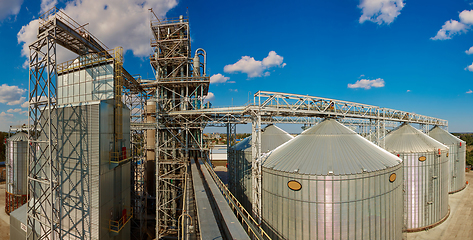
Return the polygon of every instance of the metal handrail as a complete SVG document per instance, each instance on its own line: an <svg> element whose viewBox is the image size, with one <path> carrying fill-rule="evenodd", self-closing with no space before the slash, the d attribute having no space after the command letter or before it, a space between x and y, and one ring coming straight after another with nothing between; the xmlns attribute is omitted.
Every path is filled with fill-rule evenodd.
<svg viewBox="0 0 473 240"><path fill-rule="evenodd" d="M123 216L118 220L109 220L109 231L117 233L119 233L123 228L129 221L133 216L133 208L129 208L130 210L130 214L127 214L127 216Z"/></svg>
<svg viewBox="0 0 473 240"><path fill-rule="evenodd" d="M234 209L239 209L243 213L240 217L243 225L243 221L248 227L247 229L249 235L256 237L258 239L263 239L271 240L271 238L263 229L260 224L258 224L256 220L246 210L232 193L228 189L227 187L216 174L213 170L209 165L207 161L204 161L206 167L209 171L220 190L230 206ZM258 228L260 232L258 233L254 232L250 225ZM236 216L241 214L236 210ZM247 222L246 218L251 221Z"/></svg>

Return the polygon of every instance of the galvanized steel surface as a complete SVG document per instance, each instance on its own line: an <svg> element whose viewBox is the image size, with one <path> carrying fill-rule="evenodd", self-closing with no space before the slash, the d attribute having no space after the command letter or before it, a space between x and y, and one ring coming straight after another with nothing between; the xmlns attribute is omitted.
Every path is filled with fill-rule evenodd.
<svg viewBox="0 0 473 240"><path fill-rule="evenodd" d="M448 132L437 126L429 132L429 136L446 145L449 149L449 163L450 167L449 188L449 192L455 192L460 190L464 188L466 183L465 181L466 149L466 142L456 137Z"/></svg>
<svg viewBox="0 0 473 240"><path fill-rule="evenodd" d="M435 149L440 149L445 150L448 148L446 146L415 128L408 124L403 124L397 129L389 133L385 138L385 149L390 152L411 152L409 153L417 152L421 153L425 152L429 152Z"/></svg>
<svg viewBox="0 0 473 240"><path fill-rule="evenodd" d="M58 110L59 123L58 130L60 138L58 142L58 153L62 171L59 179L61 180L62 207L64 214L60 225L66 236L73 236L76 232L85 238L98 239L128 239L130 235L130 222L123 228L118 236L111 236L109 229L109 220L116 220L120 219L123 209L127 208L127 213L131 204L130 196L131 188L131 171L129 162L117 166L110 163L110 153L114 144L113 128L114 112L114 100L104 100L90 103L60 106ZM125 106L122 110L123 124L123 135L122 146L127 148L127 157L131 155L130 142L130 130L129 111Z"/></svg>
<svg viewBox="0 0 473 240"><path fill-rule="evenodd" d="M403 164L401 160L363 138L334 120L325 120L273 151L267 158L262 167L262 215L264 226L268 231L273 233L272 239L402 239L403 221L402 217L403 177ZM339 164L358 166L349 171L340 171L335 167ZM295 181L296 188L290 189L289 181ZM367 168L371 171L360 171ZM320 166L323 170L319 171Z"/></svg>
<svg viewBox="0 0 473 240"><path fill-rule="evenodd" d="M269 153L264 162L263 167L285 172L296 172L300 174L319 175L343 175L356 174L366 172L372 172L396 166L400 163L400 159L374 144L356 133L352 130L332 119L328 119L309 129L308 129L292 140L288 142Z"/></svg>
<svg viewBox="0 0 473 240"><path fill-rule="evenodd" d="M449 150L446 146L433 139L409 125L407 123L386 136L386 148L394 154L398 154L404 162L404 222L406 229L420 229L429 226L438 222L444 218L448 212L448 181L449 167L447 154Z"/></svg>
<svg viewBox="0 0 473 240"><path fill-rule="evenodd" d="M28 134L20 132L7 139L6 146L6 192L17 195L27 195L27 166Z"/></svg>
<svg viewBox="0 0 473 240"><path fill-rule="evenodd" d="M251 136L244 139L230 148L228 157L229 167L228 171L230 172L229 183L230 189L234 195L247 210L247 211L251 212L252 192L252 151L251 147L252 141L251 142L252 137ZM269 125L263 129L261 136L262 152L267 152L294 138L289 134L280 128L274 125Z"/></svg>

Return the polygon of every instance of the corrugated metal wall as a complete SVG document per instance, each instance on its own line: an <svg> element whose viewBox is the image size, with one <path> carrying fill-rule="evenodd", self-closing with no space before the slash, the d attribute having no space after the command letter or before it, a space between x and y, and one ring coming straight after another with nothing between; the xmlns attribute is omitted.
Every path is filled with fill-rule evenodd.
<svg viewBox="0 0 473 240"><path fill-rule="evenodd" d="M114 71L113 64L105 64L105 62L101 65L79 70L77 68L68 72L66 71L58 74L58 78L57 82L58 88L58 104L63 104L84 102L91 101L110 99L114 98Z"/></svg>
<svg viewBox="0 0 473 240"><path fill-rule="evenodd" d="M267 229L274 233L273 239L402 239L402 229L403 225L402 212L402 186L403 172L402 163L394 167L375 172L352 175L338 176L315 176L277 171L263 167L262 194L262 211L264 224ZM303 187L298 191L290 190L287 184L292 180L298 181ZM397 177L393 183L389 179L393 172Z"/></svg>
<svg viewBox="0 0 473 240"><path fill-rule="evenodd" d="M86 104L82 104L63 106L58 109L59 123L59 135L58 148L62 171L61 182L62 201L61 212L63 220L61 226L65 238L98 239L130 239L130 227L128 223L118 234L111 234L109 230L109 220L118 220L122 215L123 208L129 210L131 203L131 173L129 162L118 166L110 164L110 154L114 146L113 124L114 118L114 100L105 100L98 102L90 102ZM122 110L123 118L123 146L127 148L127 156L130 156L130 130L129 111L126 107Z"/></svg>
<svg viewBox="0 0 473 240"><path fill-rule="evenodd" d="M439 157L437 150L429 152L421 153L400 153L400 157L404 162L404 187L405 191L404 195L404 221L407 229L415 229L425 227L436 223L446 216L448 209L448 191L449 161L447 155L448 150L441 150L441 157ZM419 161L420 157L425 157L425 160Z"/></svg>
<svg viewBox="0 0 473 240"><path fill-rule="evenodd" d="M28 146L27 135L25 141L21 141L14 139L14 136L7 140L5 157L6 155L6 191L11 194L26 195L27 193L27 148Z"/></svg>

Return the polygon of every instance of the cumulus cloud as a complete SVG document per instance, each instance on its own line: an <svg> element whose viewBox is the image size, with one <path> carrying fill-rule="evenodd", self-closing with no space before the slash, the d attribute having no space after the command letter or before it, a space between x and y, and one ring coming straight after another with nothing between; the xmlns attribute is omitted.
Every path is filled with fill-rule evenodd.
<svg viewBox="0 0 473 240"><path fill-rule="evenodd" d="M411 92L411 90L407 90L406 92Z"/></svg>
<svg viewBox="0 0 473 240"><path fill-rule="evenodd" d="M466 67L465 70L467 70L471 72L473 72L473 62L472 64Z"/></svg>
<svg viewBox="0 0 473 240"><path fill-rule="evenodd" d="M204 102L208 102L214 100L215 98L215 97L214 93L210 92L209 91L206 97L205 95Z"/></svg>
<svg viewBox="0 0 473 240"><path fill-rule="evenodd" d="M219 74L215 74L210 77L210 82L211 84L220 83L224 83L226 82L231 78L223 76L222 74L218 73Z"/></svg>
<svg viewBox="0 0 473 240"><path fill-rule="evenodd" d="M459 22L455 20L448 20L437 33L436 36L435 36L430 39L435 40L442 40L451 39L451 37L455 35L460 34L463 32L467 32L468 27L466 24Z"/></svg>
<svg viewBox="0 0 473 240"><path fill-rule="evenodd" d="M1 0L0 3L0 21L4 20L6 18L11 15L16 16L19 12L20 11L23 0Z"/></svg>
<svg viewBox="0 0 473 240"><path fill-rule="evenodd" d="M360 88L369 89L372 87L377 88L386 86L385 85L384 79L378 78L373 80L363 79L359 80L353 84L348 84L348 88Z"/></svg>
<svg viewBox="0 0 473 240"><path fill-rule="evenodd" d="M237 62L233 64L227 65L224 68L224 72L229 73L241 72L247 74L249 78L259 77L263 76L269 76L270 73L264 71L272 67L283 67L287 64L283 62L283 57L279 55L274 51L270 51L267 57L266 57L261 61L256 60L252 57L248 56L244 56Z"/></svg>
<svg viewBox="0 0 473 240"><path fill-rule="evenodd" d="M27 57L29 56L29 47L28 45L34 41L37 37L37 31L39 24L39 20L36 19L21 28L17 35L17 39L19 44L23 44L22 48L21 55ZM22 66L25 68L28 66L28 62L24 62L27 63Z"/></svg>
<svg viewBox="0 0 473 240"><path fill-rule="evenodd" d="M473 23L473 10L464 10L459 14L459 18L461 22L465 24L472 25Z"/></svg>
<svg viewBox="0 0 473 240"><path fill-rule="evenodd" d="M8 86L10 85L3 83L0 87L0 103L5 103L8 105L15 105L23 103L25 101L25 97L21 97L22 94L26 92L26 89L22 89L17 86Z"/></svg>
<svg viewBox="0 0 473 240"><path fill-rule="evenodd" d="M22 108L27 108L28 106L28 101L26 101L22 104L21 105Z"/></svg>
<svg viewBox="0 0 473 240"><path fill-rule="evenodd" d="M19 108L16 109L10 109L6 111L9 113L13 113L20 112L23 110Z"/></svg>
<svg viewBox="0 0 473 240"><path fill-rule="evenodd" d="M473 10L463 10L459 15L459 20L461 21L457 21L452 19L445 22L445 23L435 36L430 39L435 40L443 40L450 39L455 35L467 32L473 24ZM473 50L470 47L470 50L468 50L466 54L471 54L468 51Z"/></svg>
<svg viewBox="0 0 473 240"><path fill-rule="evenodd" d="M73 19L80 24L90 23L85 28L111 49L117 46L122 46L124 51L131 50L135 56L145 57L150 53L151 49L149 42L149 9L152 8L158 17L162 20L168 11L177 5L177 0L141 0L137 1L119 0L114 1L102 0L70 0L65 3L65 7L62 10ZM17 36L18 42L23 45L22 55L27 56L29 55L28 45L36 39L37 25L37 20L33 20L22 28ZM46 8L55 4L56 0L43 0L41 4L42 8ZM58 51L58 63L70 59L62 59Z"/></svg>
<svg viewBox="0 0 473 240"><path fill-rule="evenodd" d="M41 0L41 13L43 13L49 10L57 4L57 0Z"/></svg>
<svg viewBox="0 0 473 240"><path fill-rule="evenodd" d="M402 9L405 5L403 0L360 0L360 4L358 6L362 11L362 15L359 19L359 23L362 23L366 21L370 21L378 24L379 25L392 23L394 20L400 13Z"/></svg>
<svg viewBox="0 0 473 240"><path fill-rule="evenodd" d="M469 55L473 54L473 47L470 47L469 49L464 52Z"/></svg>
<svg viewBox="0 0 473 240"><path fill-rule="evenodd" d="M473 92L470 88L469 91L465 92L468 94L469 94L473 93Z"/></svg>

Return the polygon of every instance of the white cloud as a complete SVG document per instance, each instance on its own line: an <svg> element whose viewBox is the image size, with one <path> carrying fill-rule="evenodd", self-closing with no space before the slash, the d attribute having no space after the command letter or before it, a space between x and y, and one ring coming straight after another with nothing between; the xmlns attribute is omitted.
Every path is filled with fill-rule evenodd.
<svg viewBox="0 0 473 240"><path fill-rule="evenodd" d="M467 70L471 72L473 72L473 62L472 64L466 67L465 70Z"/></svg>
<svg viewBox="0 0 473 240"><path fill-rule="evenodd" d="M20 97L20 99L12 101L7 103L7 105L16 105L23 104L26 100L26 98L24 97Z"/></svg>
<svg viewBox="0 0 473 240"><path fill-rule="evenodd" d="M406 92L411 92L411 90L407 90Z"/></svg>
<svg viewBox="0 0 473 240"><path fill-rule="evenodd" d="M9 117L13 117L13 114L5 113L6 112L1 112L0 114L0 118Z"/></svg>
<svg viewBox="0 0 473 240"><path fill-rule="evenodd" d="M473 10L463 10L459 15L460 22L452 19L445 22L445 23L435 36L430 39L435 40L443 40L450 39L455 35L467 32L473 24ZM467 54L469 54L473 53L473 50L470 48L467 52ZM469 51L472 50L472 52Z"/></svg>
<svg viewBox="0 0 473 240"><path fill-rule="evenodd" d="M23 110L19 108L16 109L10 109L6 111L9 113L21 112Z"/></svg>
<svg viewBox="0 0 473 240"><path fill-rule="evenodd" d="M36 19L21 28L17 35L18 42L19 44L23 43L21 54L23 56L28 57L29 55L29 44L36 40L37 36L37 32L39 24L39 20ZM24 69L28 66L28 62L25 63L27 64L23 64Z"/></svg>
<svg viewBox="0 0 473 240"><path fill-rule="evenodd" d="M451 37L457 34L461 34L463 32L467 32L468 26L463 23L459 22L455 20L448 20L437 33L438 34L430 39L435 40L442 40L451 39Z"/></svg>
<svg viewBox="0 0 473 240"><path fill-rule="evenodd" d="M237 62L233 64L227 65L224 68L224 72L230 73L239 72L246 73L249 78L265 76L269 76L269 72L263 72L271 67L275 67L277 66L282 67L286 66L286 63L283 63L283 57L279 55L274 51L270 51L267 57L266 57L261 61L256 60L252 57L248 56L244 56Z"/></svg>
<svg viewBox="0 0 473 240"><path fill-rule="evenodd" d="M57 0L41 0L41 14L49 10L57 4Z"/></svg>
<svg viewBox="0 0 473 240"><path fill-rule="evenodd" d="M473 92L470 88L469 91L465 92L468 94L469 94L473 93Z"/></svg>
<svg viewBox="0 0 473 240"><path fill-rule="evenodd" d="M28 101L25 101L22 105L21 103L21 107L24 108L28 108Z"/></svg>
<svg viewBox="0 0 473 240"><path fill-rule="evenodd" d="M348 88L360 88L369 89L372 87L377 88L386 86L385 85L384 79L378 78L374 80L362 79L357 81L356 83L352 84L348 84Z"/></svg>
<svg viewBox="0 0 473 240"><path fill-rule="evenodd" d="M459 15L460 21L465 24L472 25L473 23L473 10L467 11L469 10L466 10L462 11Z"/></svg>
<svg viewBox="0 0 473 240"><path fill-rule="evenodd" d="M280 66L282 65L283 61L283 57L278 55L277 55L275 51L270 51L267 57L263 59L262 64L267 67ZM285 67L285 64L284 65Z"/></svg>
<svg viewBox="0 0 473 240"><path fill-rule="evenodd" d="M468 55L473 54L473 46L471 47L467 50L465 51L466 55L467 53Z"/></svg>
<svg viewBox="0 0 473 240"><path fill-rule="evenodd" d="M378 24L379 25L384 24L389 24L393 22L396 17L400 14L400 12L405 5L403 0L360 0L360 5L357 6L362 10L362 15L359 20L359 23L362 23L366 21L370 21Z"/></svg>
<svg viewBox="0 0 473 240"><path fill-rule="evenodd" d="M0 87L0 103L5 103L8 105L14 105L23 103L25 101L25 97L21 97L21 95L27 91L26 89L22 89L17 86L10 86L4 83Z"/></svg>
<svg viewBox="0 0 473 240"><path fill-rule="evenodd" d="M150 33L149 22L149 9L153 7L153 10L160 19L163 19L167 12L178 4L176 0L155 0L139 1L117 0L113 1L103 0L73 0L67 1L63 10L66 14L80 24L90 23L85 28L111 49L117 46L122 46L124 51L131 50L135 56L146 56L152 51L149 42ZM21 29L17 36L19 43L23 44L22 55L27 56L29 55L28 45L36 39L37 27L37 20L33 20ZM45 7L55 2L55 0L46 0L41 2ZM57 62L62 62L71 58L61 57L58 51Z"/></svg>
<svg viewBox="0 0 473 240"><path fill-rule="evenodd" d="M218 73L219 74L215 74L210 77L210 82L211 84L216 83L224 83L226 82L231 78L223 76L222 74Z"/></svg>
<svg viewBox="0 0 473 240"><path fill-rule="evenodd" d="M205 95L204 102L208 102L214 100L215 98L215 97L214 93L210 92L209 91L206 97Z"/></svg>
<svg viewBox="0 0 473 240"><path fill-rule="evenodd" d="M238 89L229 89L230 92L238 92Z"/></svg>
<svg viewBox="0 0 473 240"><path fill-rule="evenodd" d="M19 12L20 11L23 0L1 0L0 3L0 21L4 20L6 18L11 15L12 15L16 16Z"/></svg>

